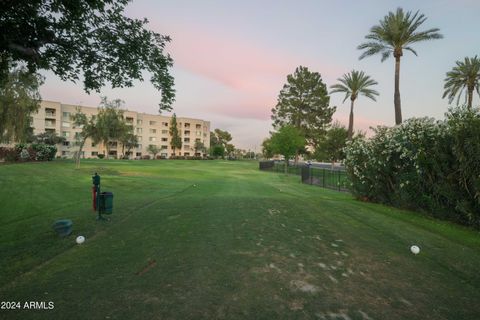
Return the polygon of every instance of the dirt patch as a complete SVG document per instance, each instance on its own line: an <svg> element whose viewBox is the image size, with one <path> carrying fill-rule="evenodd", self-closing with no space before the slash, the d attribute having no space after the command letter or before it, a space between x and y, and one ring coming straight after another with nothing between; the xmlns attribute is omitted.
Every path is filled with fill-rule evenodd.
<svg viewBox="0 0 480 320"><path fill-rule="evenodd" d="M318 263L318 267L319 265L322 269L327 270L329 269L326 264L322 263Z"/></svg>
<svg viewBox="0 0 480 320"><path fill-rule="evenodd" d="M144 274L154 267L157 264L155 260L154 261L153 259L148 261L148 264L139 271L135 273L136 275L140 276Z"/></svg>
<svg viewBox="0 0 480 320"><path fill-rule="evenodd" d="M301 300L294 300L288 303L288 305L289 309L293 311L302 310L303 310L304 304L305 303Z"/></svg>
<svg viewBox="0 0 480 320"><path fill-rule="evenodd" d="M299 291L311 293L315 293L319 291L318 287L301 280L292 280L290 283L291 286L294 290Z"/></svg>

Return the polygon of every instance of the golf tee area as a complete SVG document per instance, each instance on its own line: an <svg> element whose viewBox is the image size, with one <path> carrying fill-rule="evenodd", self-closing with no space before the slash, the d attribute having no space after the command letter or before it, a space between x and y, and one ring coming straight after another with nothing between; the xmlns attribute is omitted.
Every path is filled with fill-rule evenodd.
<svg viewBox="0 0 480 320"><path fill-rule="evenodd" d="M321 319L326 320L419 319L480 319L480 233L476 230L431 218L424 214L356 200L351 194L302 184L298 175L259 171L257 161L224 161L164 160L160 161L84 160L78 170L69 159L49 162L25 163L0 165L0 319ZM113 192L113 213L105 220L97 221L92 208L92 176L96 171L101 177L102 191ZM72 233L64 238L56 235L51 225L60 218L73 221ZM414 244L421 250L416 256L410 249ZM85 236L83 244L76 244L76 236Z"/></svg>

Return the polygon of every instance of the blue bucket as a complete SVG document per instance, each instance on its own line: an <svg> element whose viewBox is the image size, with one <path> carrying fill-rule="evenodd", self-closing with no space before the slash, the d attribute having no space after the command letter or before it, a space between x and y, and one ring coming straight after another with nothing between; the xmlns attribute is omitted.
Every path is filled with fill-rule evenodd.
<svg viewBox="0 0 480 320"><path fill-rule="evenodd" d="M65 219L61 219L63 220L58 220L54 222L53 227L53 228L57 234L61 237L65 237L71 234L73 224L71 220Z"/></svg>

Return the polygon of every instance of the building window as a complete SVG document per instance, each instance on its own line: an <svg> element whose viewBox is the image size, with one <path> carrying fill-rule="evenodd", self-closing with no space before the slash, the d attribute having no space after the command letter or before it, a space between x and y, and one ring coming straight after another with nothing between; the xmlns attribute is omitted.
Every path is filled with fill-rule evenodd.
<svg viewBox="0 0 480 320"><path fill-rule="evenodd" d="M63 112L63 118L69 120L70 120L70 112Z"/></svg>
<svg viewBox="0 0 480 320"><path fill-rule="evenodd" d="M70 146L70 141L64 141L63 144L63 146Z"/></svg>
<svg viewBox="0 0 480 320"><path fill-rule="evenodd" d="M201 124L196 124L196 129L201 129Z"/></svg>
<svg viewBox="0 0 480 320"><path fill-rule="evenodd" d="M167 142L168 140L168 138L161 138L162 143L163 142Z"/></svg>
<svg viewBox="0 0 480 320"><path fill-rule="evenodd" d="M186 150L189 150L190 148L190 146L188 145L184 145L184 149Z"/></svg>
<svg viewBox="0 0 480 320"><path fill-rule="evenodd" d="M168 149L168 146L167 145L163 145L162 144L161 149Z"/></svg>
<svg viewBox="0 0 480 320"><path fill-rule="evenodd" d="M75 132L75 136L74 136L76 140L80 140L81 139L81 135L80 132Z"/></svg>
<svg viewBox="0 0 480 320"><path fill-rule="evenodd" d="M186 128L190 128L190 123L185 123L184 126Z"/></svg>
<svg viewBox="0 0 480 320"><path fill-rule="evenodd" d="M168 157L168 154L166 153L162 153L160 154L162 157L166 157L164 158Z"/></svg>
<svg viewBox="0 0 480 320"><path fill-rule="evenodd" d="M148 131L152 134L156 134L156 129L151 129Z"/></svg>
<svg viewBox="0 0 480 320"><path fill-rule="evenodd" d="M168 127L168 123L166 122L162 122L162 124L164 127Z"/></svg>
<svg viewBox="0 0 480 320"><path fill-rule="evenodd" d="M62 151L62 156L68 156L69 155L69 151Z"/></svg>
<svg viewBox="0 0 480 320"><path fill-rule="evenodd" d="M142 136L137 136L137 140L139 141L142 141Z"/></svg>
<svg viewBox="0 0 480 320"><path fill-rule="evenodd" d="M138 144L137 150L138 149L142 149L142 144Z"/></svg>
<svg viewBox="0 0 480 320"><path fill-rule="evenodd" d="M67 138L70 137L70 132L66 131L63 131L62 134L62 136Z"/></svg>
<svg viewBox="0 0 480 320"><path fill-rule="evenodd" d="M98 151L92 151L91 154L91 156L98 156Z"/></svg>
<svg viewBox="0 0 480 320"><path fill-rule="evenodd" d="M156 125L156 121L149 121L149 125L152 126Z"/></svg>
<svg viewBox="0 0 480 320"><path fill-rule="evenodd" d="M55 127L55 120L45 120L45 127Z"/></svg>
<svg viewBox="0 0 480 320"><path fill-rule="evenodd" d="M190 156L190 153L189 152L185 152L184 155L185 156Z"/></svg>
<svg viewBox="0 0 480 320"><path fill-rule="evenodd" d="M142 155L142 153L141 152L137 152L136 155L137 157L141 157Z"/></svg>
<svg viewBox="0 0 480 320"><path fill-rule="evenodd" d="M190 131L189 130L185 130L184 133L184 135L189 136L190 135Z"/></svg>
<svg viewBox="0 0 480 320"><path fill-rule="evenodd" d="M153 141L152 142L156 141L156 137L149 137L149 141Z"/></svg>
<svg viewBox="0 0 480 320"><path fill-rule="evenodd" d="M137 125L142 125L142 120L137 119L139 120L137 120Z"/></svg>
<svg viewBox="0 0 480 320"><path fill-rule="evenodd" d="M140 134L142 133L142 128L136 128L136 132Z"/></svg>
<svg viewBox="0 0 480 320"><path fill-rule="evenodd" d="M196 131L196 136L201 136L202 134L202 132L200 131Z"/></svg>
<svg viewBox="0 0 480 320"><path fill-rule="evenodd" d="M190 138L184 138L184 142L190 142Z"/></svg>
<svg viewBox="0 0 480 320"><path fill-rule="evenodd" d="M91 147L96 147L96 145L93 141L91 144Z"/></svg>
<svg viewBox="0 0 480 320"><path fill-rule="evenodd" d="M62 127L70 127L70 123L65 121L62 121Z"/></svg>
<svg viewBox="0 0 480 320"><path fill-rule="evenodd" d="M168 130L162 130L162 134L168 134Z"/></svg>
<svg viewBox="0 0 480 320"><path fill-rule="evenodd" d="M48 108L46 108L45 111L45 116L48 117L55 117L56 115L56 109Z"/></svg>
<svg viewBox="0 0 480 320"><path fill-rule="evenodd" d="M197 142L201 142L201 140L202 139L198 138L194 140Z"/></svg>

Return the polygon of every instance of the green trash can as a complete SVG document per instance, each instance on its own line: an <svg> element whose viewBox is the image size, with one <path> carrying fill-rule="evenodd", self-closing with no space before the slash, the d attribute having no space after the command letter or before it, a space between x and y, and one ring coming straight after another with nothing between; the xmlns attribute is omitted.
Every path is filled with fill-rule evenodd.
<svg viewBox="0 0 480 320"><path fill-rule="evenodd" d="M102 214L111 214L113 211L113 193L111 192L101 192L100 195L99 213Z"/></svg>

